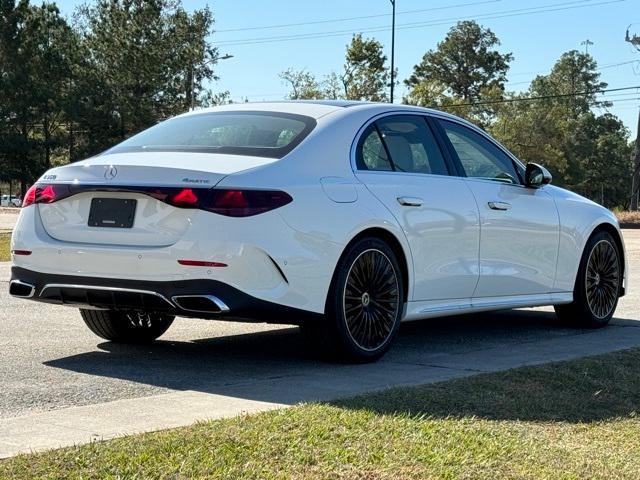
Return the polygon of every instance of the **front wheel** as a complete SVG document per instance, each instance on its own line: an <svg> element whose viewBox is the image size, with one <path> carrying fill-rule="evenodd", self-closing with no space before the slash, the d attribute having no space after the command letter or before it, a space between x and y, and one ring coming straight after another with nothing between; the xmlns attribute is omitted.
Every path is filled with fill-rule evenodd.
<svg viewBox="0 0 640 480"><path fill-rule="evenodd" d="M363 238L348 248L338 266L334 277L327 302L325 326L328 342L333 352L343 359L359 362L367 362L376 360L386 353L398 330L403 311L404 289L400 266L392 249L382 240L375 238Z"/></svg>
<svg viewBox="0 0 640 480"><path fill-rule="evenodd" d="M554 306L557 316L564 321L588 328L599 328L607 325L615 312L620 293L622 277L621 258L615 241L609 233L602 231L592 236L587 243L580 264L574 290L574 300L571 304Z"/></svg>
<svg viewBox="0 0 640 480"><path fill-rule="evenodd" d="M174 316L157 313L132 311L130 312L110 310L98 310L80 309L81 316L89 329L95 334L104 339L119 343L145 343L152 342L166 332L174 320Z"/></svg>

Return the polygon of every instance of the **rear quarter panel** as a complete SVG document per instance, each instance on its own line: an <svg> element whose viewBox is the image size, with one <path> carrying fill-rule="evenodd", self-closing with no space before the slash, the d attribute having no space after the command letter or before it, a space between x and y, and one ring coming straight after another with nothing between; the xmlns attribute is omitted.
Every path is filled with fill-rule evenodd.
<svg viewBox="0 0 640 480"><path fill-rule="evenodd" d="M361 126L374 114L367 112L350 112L346 109L319 120L316 128L303 143L281 160L266 167L253 169L231 175L220 182L219 187L282 189L293 197L292 203L276 210L286 224L296 232L294 245L276 245L276 251L268 252L280 265L290 282L290 288L297 294L311 299L307 308L317 311L324 311L325 302L336 266L347 244L362 231L371 228L382 228L394 235L399 242L408 261L409 278L413 277L411 257L406 237L393 216L366 188L354 175L350 163L350 151L353 140Z"/></svg>

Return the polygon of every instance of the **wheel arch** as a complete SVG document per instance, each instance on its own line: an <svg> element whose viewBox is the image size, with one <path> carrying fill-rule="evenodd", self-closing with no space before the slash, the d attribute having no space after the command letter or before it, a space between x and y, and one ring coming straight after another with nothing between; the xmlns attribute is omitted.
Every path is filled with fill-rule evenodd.
<svg viewBox="0 0 640 480"><path fill-rule="evenodd" d="M331 285L333 286L338 268L348 249L355 243L361 239L367 237L377 238L385 242L393 251L396 256L401 269L402 278L405 288L403 301L408 302L410 286L409 283L409 258L402 244L395 234L385 228L379 227L369 227L357 233L345 246L336 265L332 276ZM333 288L329 288L329 294Z"/></svg>
<svg viewBox="0 0 640 480"><path fill-rule="evenodd" d="M626 262L627 262L625 249L621 234L618 228L612 224L607 222L602 222L595 226L585 242L585 246L588 241L596 234L603 231L610 234L616 243L619 252L622 258L621 264L622 272L622 278L626 280L627 267ZM621 287L621 296L624 296L626 288L626 282L623 281Z"/></svg>

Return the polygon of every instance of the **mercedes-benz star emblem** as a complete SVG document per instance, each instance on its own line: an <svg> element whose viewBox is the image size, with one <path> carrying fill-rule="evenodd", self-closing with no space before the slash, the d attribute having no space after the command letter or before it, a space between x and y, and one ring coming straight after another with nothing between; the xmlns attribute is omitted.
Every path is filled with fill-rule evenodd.
<svg viewBox="0 0 640 480"><path fill-rule="evenodd" d="M107 167L104 175L105 179L109 180L113 180L117 175L117 169L115 166L111 165L112 166Z"/></svg>

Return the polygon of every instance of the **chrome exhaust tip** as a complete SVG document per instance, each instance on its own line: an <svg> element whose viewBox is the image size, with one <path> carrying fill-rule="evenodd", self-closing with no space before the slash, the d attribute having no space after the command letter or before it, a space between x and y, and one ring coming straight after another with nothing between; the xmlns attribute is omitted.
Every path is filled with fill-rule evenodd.
<svg viewBox="0 0 640 480"><path fill-rule="evenodd" d="M173 296L172 301L180 308L185 311L201 313L222 313L229 312L230 308L221 300L217 297L212 295L181 295L177 296Z"/></svg>
<svg viewBox="0 0 640 480"><path fill-rule="evenodd" d="M9 293L13 296L21 298L30 298L34 296L35 290L35 286L18 280L11 280L9 288Z"/></svg>

